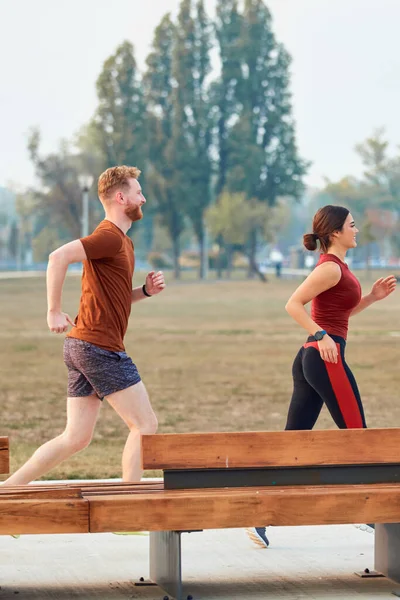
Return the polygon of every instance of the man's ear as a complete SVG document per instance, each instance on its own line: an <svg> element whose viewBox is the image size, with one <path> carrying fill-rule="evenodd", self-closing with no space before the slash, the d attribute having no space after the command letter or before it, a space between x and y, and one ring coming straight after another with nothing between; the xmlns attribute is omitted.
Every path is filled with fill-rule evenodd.
<svg viewBox="0 0 400 600"><path fill-rule="evenodd" d="M125 204L125 200L122 191L120 191L120 190L116 192L115 197L115 201L119 204Z"/></svg>

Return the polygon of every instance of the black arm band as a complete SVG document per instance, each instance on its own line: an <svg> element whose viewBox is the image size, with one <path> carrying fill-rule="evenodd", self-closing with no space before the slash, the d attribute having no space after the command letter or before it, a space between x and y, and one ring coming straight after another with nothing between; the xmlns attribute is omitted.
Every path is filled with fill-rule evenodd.
<svg viewBox="0 0 400 600"><path fill-rule="evenodd" d="M143 294L147 297L152 297L152 295L147 292L145 286L145 284L143 284L142 288Z"/></svg>

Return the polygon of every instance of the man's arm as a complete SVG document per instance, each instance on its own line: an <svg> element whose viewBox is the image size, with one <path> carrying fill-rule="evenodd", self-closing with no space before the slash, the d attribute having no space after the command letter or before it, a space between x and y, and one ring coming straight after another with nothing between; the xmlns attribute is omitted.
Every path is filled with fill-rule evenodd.
<svg viewBox="0 0 400 600"><path fill-rule="evenodd" d="M132 304L151 296L156 295L163 291L166 285L163 273L160 271L156 273L153 271L147 275L146 280L144 286L140 286L132 290L131 300ZM146 292L145 294L144 289Z"/></svg>
<svg viewBox="0 0 400 600"><path fill-rule="evenodd" d="M147 297L143 290L143 286L138 286L140 287L133 288L132 291L131 298L131 302L132 304L149 297L152 295L150 293Z"/></svg>
<svg viewBox="0 0 400 600"><path fill-rule="evenodd" d="M48 264L46 276L47 284L47 299L48 309L47 320L50 330L55 333L62 333L66 331L68 327L68 323L74 325L69 316L61 311L62 289L68 267L71 263L81 262L87 258L82 242L79 240L75 240L60 247L50 254Z"/></svg>

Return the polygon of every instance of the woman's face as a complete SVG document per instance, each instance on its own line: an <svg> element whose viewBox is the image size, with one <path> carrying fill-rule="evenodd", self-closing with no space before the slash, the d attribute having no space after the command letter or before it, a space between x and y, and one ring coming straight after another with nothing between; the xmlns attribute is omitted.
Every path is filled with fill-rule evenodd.
<svg viewBox="0 0 400 600"><path fill-rule="evenodd" d="M357 247L356 234L360 231L356 228L354 220L350 212L343 225L342 230L334 234L334 239L347 249L353 248Z"/></svg>

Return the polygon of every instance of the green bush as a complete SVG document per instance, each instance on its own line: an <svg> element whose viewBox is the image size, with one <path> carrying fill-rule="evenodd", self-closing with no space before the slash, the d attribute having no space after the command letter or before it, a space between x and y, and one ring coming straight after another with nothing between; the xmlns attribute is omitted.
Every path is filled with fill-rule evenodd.
<svg viewBox="0 0 400 600"><path fill-rule="evenodd" d="M147 257L148 261L151 265L153 269L161 269L170 268L172 265L172 260L166 255L159 252L150 252Z"/></svg>

